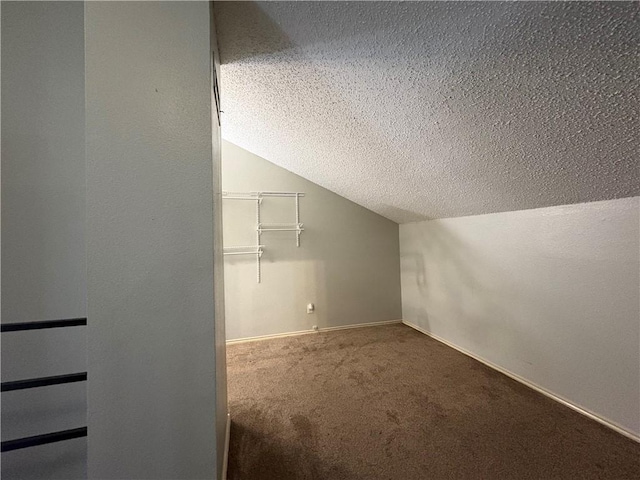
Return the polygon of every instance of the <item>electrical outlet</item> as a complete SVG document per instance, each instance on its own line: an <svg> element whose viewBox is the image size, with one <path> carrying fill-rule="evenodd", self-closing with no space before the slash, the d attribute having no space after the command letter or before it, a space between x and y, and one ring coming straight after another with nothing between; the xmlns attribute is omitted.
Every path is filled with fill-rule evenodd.
<svg viewBox="0 0 640 480"><path fill-rule="evenodd" d="M307 313L309 314L313 314L315 310L315 305L313 303L309 303L307 306Z"/></svg>

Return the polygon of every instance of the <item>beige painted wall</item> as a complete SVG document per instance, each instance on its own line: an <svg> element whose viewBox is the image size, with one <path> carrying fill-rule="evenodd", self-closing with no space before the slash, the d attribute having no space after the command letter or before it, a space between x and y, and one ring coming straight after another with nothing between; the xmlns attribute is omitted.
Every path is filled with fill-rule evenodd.
<svg viewBox="0 0 640 480"><path fill-rule="evenodd" d="M222 182L224 191L298 191L306 193L300 202L300 212L305 231L301 237L301 246L296 248L294 232L272 232L263 234L262 239L265 249L262 259L262 283L256 283L256 262L254 256L226 256L225 261L225 291L227 340L307 330L314 325L322 328L401 319L401 309L398 225L391 221L228 142L223 141L222 154L223 169ZM255 202L226 200L223 205L224 246L255 244ZM294 200L290 199L264 199L262 206L262 221L266 223L295 222ZM307 303L315 303L315 314L306 314Z"/></svg>
<svg viewBox="0 0 640 480"><path fill-rule="evenodd" d="M88 476L92 479L221 479L222 466L215 459L222 447L226 404L224 396L225 373L216 350L215 275L216 214L213 194L218 191L218 128L212 128L211 80L210 5L206 2L87 2L85 12L86 96L87 280L88 339Z"/></svg>

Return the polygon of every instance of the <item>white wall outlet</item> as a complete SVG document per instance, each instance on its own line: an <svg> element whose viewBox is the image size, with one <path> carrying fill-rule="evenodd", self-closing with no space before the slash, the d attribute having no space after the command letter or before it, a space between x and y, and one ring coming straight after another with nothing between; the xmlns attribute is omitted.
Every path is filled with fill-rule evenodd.
<svg viewBox="0 0 640 480"><path fill-rule="evenodd" d="M310 314L314 313L315 311L315 305L313 303L309 303L308 305L307 303L307 313Z"/></svg>

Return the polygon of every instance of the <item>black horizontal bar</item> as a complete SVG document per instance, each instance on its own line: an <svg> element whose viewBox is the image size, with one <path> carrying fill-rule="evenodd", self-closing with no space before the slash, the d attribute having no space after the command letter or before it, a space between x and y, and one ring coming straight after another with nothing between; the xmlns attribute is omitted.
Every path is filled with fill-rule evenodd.
<svg viewBox="0 0 640 480"><path fill-rule="evenodd" d="M10 440L1 442L1 452L5 452L25 448L78 438L87 436L87 427L82 427L73 429L54 432L46 434Z"/></svg>
<svg viewBox="0 0 640 480"><path fill-rule="evenodd" d="M25 389L54 385L77 382L83 381L87 381L87 372L82 372L78 373L68 374L54 376L34 378L15 381L2 382L0 391L4 392Z"/></svg>
<svg viewBox="0 0 640 480"><path fill-rule="evenodd" d="M87 318L74 318L72 319L51 320L43 321L38 321L14 323L5 323L0 325L0 332L8 332L29 330L55 328L77 326L83 326L87 325Z"/></svg>

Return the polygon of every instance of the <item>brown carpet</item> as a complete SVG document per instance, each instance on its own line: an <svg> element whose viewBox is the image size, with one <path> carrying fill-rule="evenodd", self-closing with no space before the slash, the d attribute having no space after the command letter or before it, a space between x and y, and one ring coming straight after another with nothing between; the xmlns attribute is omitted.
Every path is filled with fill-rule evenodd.
<svg viewBox="0 0 640 480"><path fill-rule="evenodd" d="M426 479L640 479L640 445L408 327L400 324L329 332L230 345L228 351L229 400L232 420L228 480L299 479L388 479L399 480Z"/></svg>

